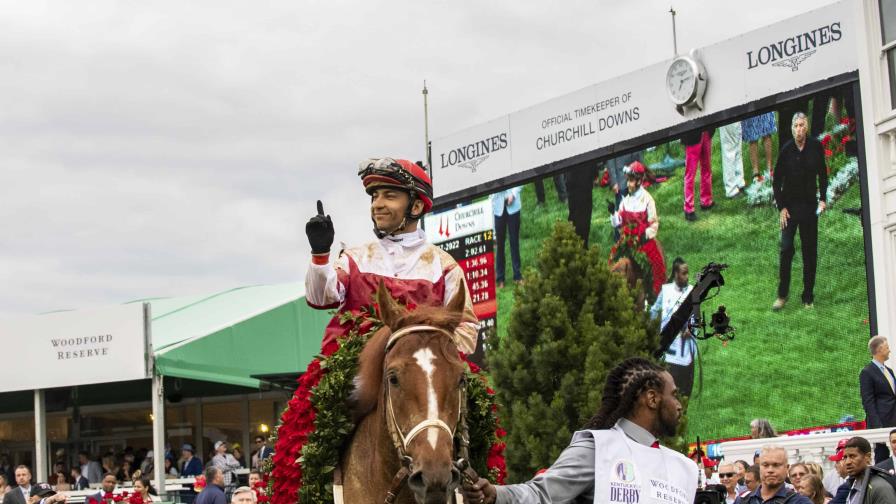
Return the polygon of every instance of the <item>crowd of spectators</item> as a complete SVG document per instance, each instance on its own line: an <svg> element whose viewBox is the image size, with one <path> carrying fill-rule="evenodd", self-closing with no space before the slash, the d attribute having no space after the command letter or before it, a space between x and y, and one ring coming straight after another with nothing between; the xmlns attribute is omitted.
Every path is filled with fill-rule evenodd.
<svg viewBox="0 0 896 504"><path fill-rule="evenodd" d="M789 465L787 450L770 443L756 452L752 464L744 460L726 461L719 465L701 452L695 452L690 455L704 469L702 487L725 494L725 504L761 504L769 502L785 502L792 504L892 504L896 502L896 428L889 435L889 456L874 466L872 446L865 438L859 436L841 439L836 446L836 453L828 457L834 464L834 470L825 472L820 464L810 461L801 461ZM772 437L774 431L766 421L754 421L752 438Z"/></svg>
<svg viewBox="0 0 896 504"><path fill-rule="evenodd" d="M120 485L132 486L135 491L145 495L148 503L156 493L149 482L154 476L155 455L152 450L127 447L120 452L109 452L98 457L83 451L78 453L76 463L70 467L66 464L66 453L62 450L56 452L54 465L46 483L56 492L86 490L90 488L100 488L98 495L112 492ZM163 460L166 479L195 477L204 474L210 468L216 468L221 474L226 488L235 488L238 482L237 471L247 468L246 459L239 444L230 445L226 440L218 440L213 445L213 451L204 459L196 454L196 450L191 443L182 444L178 453L167 446ZM17 497L10 501L3 499L8 492L20 486L23 496L31 483L31 472L29 467L22 465L14 467L10 464L8 455L0 455L0 504L36 504L29 502L18 502ZM260 480L260 468L264 460L273 456L273 451L264 435L254 437L255 448L250 455L251 471L249 475L250 487Z"/></svg>

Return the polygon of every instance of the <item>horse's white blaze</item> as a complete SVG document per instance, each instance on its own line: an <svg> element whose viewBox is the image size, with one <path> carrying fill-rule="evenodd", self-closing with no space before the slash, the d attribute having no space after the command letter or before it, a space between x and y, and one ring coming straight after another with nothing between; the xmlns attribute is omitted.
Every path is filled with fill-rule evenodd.
<svg viewBox="0 0 896 504"><path fill-rule="evenodd" d="M438 402L433 383L433 375L435 368L434 362L435 356L429 348L425 348L417 351L413 355L426 377L427 383L427 420L439 420L438 409ZM427 434L427 439L434 450L436 447L438 433L437 429L429 428Z"/></svg>

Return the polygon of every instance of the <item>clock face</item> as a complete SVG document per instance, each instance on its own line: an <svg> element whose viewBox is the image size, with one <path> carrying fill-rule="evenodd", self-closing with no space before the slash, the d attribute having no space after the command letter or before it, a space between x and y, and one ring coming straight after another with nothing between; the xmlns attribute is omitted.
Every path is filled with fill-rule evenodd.
<svg viewBox="0 0 896 504"><path fill-rule="evenodd" d="M697 77L694 66L691 62L684 58L677 58L672 63L667 70L666 83L667 90L673 102L678 105L686 104L695 94L697 86Z"/></svg>

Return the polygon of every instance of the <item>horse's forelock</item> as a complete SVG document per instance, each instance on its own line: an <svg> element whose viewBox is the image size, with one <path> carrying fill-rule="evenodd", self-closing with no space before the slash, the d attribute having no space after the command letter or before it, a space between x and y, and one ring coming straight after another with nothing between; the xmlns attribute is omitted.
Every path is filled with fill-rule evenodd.
<svg viewBox="0 0 896 504"><path fill-rule="evenodd" d="M451 332L460 324L463 314L446 310L440 306L420 306L404 315L399 319L394 330L413 325L429 325L441 328Z"/></svg>
<svg viewBox="0 0 896 504"><path fill-rule="evenodd" d="M358 371L354 379L354 389L350 398L354 416L356 420L364 417L376 407L382 379L383 365L385 354L385 347L392 332L388 327L382 327L367 341L359 357L359 364Z"/></svg>

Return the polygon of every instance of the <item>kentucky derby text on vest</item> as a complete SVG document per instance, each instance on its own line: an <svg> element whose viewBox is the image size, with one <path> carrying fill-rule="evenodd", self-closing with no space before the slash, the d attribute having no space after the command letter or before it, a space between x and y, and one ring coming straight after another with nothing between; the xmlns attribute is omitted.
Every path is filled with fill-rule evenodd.
<svg viewBox="0 0 896 504"><path fill-rule="evenodd" d="M755 56L753 51L747 51L748 63L748 69L767 64L802 53L809 50L840 40L842 35L840 22L835 22L828 25L772 43L757 50Z"/></svg>
<svg viewBox="0 0 896 504"><path fill-rule="evenodd" d="M108 355L108 346L96 346L104 343L108 343L112 341L112 335L109 334L86 337L81 337L62 339L50 339L54 348L69 348L68 350L62 351L57 351L57 360L64 360L95 357ZM88 348L74 348L77 347L86 347L91 346Z"/></svg>
<svg viewBox="0 0 896 504"><path fill-rule="evenodd" d="M490 153L504 149L508 146L507 133L500 133L500 134L460 147L452 149L447 153L441 154L441 168L446 168L470 160L475 159Z"/></svg>

